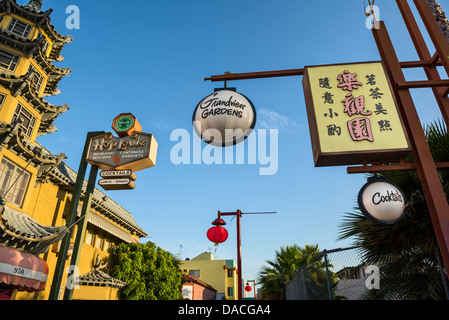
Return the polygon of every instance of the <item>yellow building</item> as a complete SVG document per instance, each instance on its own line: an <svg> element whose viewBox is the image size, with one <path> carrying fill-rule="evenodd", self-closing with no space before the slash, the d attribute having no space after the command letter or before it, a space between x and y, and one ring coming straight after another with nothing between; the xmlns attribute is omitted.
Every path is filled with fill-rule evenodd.
<svg viewBox="0 0 449 320"><path fill-rule="evenodd" d="M210 285L217 290L216 299L220 300L224 299L229 300L237 300L238 296L237 287L237 269L234 260L214 260L213 253L205 252L190 260L188 259L181 261L181 267L182 273L191 275L201 280Z"/></svg>
<svg viewBox="0 0 449 320"><path fill-rule="evenodd" d="M43 98L60 93L57 87L60 80L72 71L68 68L59 68L53 64L63 60L60 54L63 47L71 41L71 37L61 36L50 23L51 10L41 12L42 0L32 0L26 5L18 5L15 0L0 0L0 201L0 278L0 299L48 299L61 241L66 236L71 235L71 241L75 239L77 225L66 226L67 215L77 174L63 162L66 154L55 155L36 141L37 137L56 131L53 121L68 109L68 105L56 106L46 102ZM79 266L79 276L73 299L117 299L117 291L126 284L105 273L105 264L114 244L125 242L129 243L147 235L138 225L130 213L99 190L95 189ZM80 215L83 195L77 209ZM70 262L70 251L66 259L66 267ZM67 273L61 282L63 291Z"/></svg>

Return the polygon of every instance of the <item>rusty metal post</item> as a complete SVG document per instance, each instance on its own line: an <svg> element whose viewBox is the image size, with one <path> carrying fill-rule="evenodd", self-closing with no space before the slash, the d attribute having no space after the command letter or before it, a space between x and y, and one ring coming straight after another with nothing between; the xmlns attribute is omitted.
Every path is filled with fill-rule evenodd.
<svg viewBox="0 0 449 320"><path fill-rule="evenodd" d="M411 143L415 165L423 190L435 232L446 270L449 270L449 205L439 176L429 147L410 93L408 87L397 87L397 83L405 83L405 78L384 22L380 21L380 27L372 30L382 61L384 62L389 76L395 89L395 93L398 101L398 106L402 116Z"/></svg>
<svg viewBox="0 0 449 320"><path fill-rule="evenodd" d="M428 32L433 42L437 52L445 69L447 74L449 74L449 45L444 36L426 0L414 0L415 5Z"/></svg>
<svg viewBox="0 0 449 320"><path fill-rule="evenodd" d="M419 57L421 60L428 61L432 60L432 57L417 23L409 6L407 0L396 0L399 8L404 20ZM449 127L449 97L445 93L445 89L441 87L433 87L432 90L438 104L447 127ZM425 66L424 70L429 80L442 80L435 65L432 66Z"/></svg>

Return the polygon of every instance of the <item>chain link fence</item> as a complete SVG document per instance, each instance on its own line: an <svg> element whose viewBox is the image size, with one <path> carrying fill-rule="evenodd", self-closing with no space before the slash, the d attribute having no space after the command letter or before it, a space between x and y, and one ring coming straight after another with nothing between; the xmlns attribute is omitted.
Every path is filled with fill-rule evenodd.
<svg viewBox="0 0 449 320"><path fill-rule="evenodd" d="M312 259L298 270L291 282L287 285L285 294L286 300L449 300L449 293L447 277L438 251L433 254L424 254L419 252L405 253L400 256L384 258L380 261L367 261L364 256L362 247L353 247L322 251L313 255Z"/></svg>

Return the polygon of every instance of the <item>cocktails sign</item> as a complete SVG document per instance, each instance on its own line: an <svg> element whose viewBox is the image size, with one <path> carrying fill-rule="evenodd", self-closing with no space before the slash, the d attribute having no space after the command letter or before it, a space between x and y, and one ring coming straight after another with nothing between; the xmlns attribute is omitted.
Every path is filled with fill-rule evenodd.
<svg viewBox="0 0 449 320"><path fill-rule="evenodd" d="M371 177L365 185L361 189L358 196L358 204L360 209L367 218L380 224L394 224L404 217L407 200L403 192L395 185L382 177Z"/></svg>
<svg viewBox="0 0 449 320"><path fill-rule="evenodd" d="M256 112L252 103L248 98L241 94L236 92L235 88L227 88L223 89L215 89L214 93L210 94L199 102L193 114L193 126L195 131L202 140L214 146L231 146L241 142L247 138L251 133L255 126L256 120Z"/></svg>
<svg viewBox="0 0 449 320"><path fill-rule="evenodd" d="M345 165L360 164L366 161L382 161L399 158L405 156L411 152L408 141L387 76L381 62L370 62L341 65L313 66L304 68L303 84L310 130L315 166Z"/></svg>

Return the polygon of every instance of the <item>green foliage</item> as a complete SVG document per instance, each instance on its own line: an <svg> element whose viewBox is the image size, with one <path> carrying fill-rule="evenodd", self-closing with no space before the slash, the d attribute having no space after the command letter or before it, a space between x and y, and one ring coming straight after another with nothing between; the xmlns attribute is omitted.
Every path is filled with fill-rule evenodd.
<svg viewBox="0 0 449 320"><path fill-rule="evenodd" d="M114 252L111 258L113 263L112 272L112 276L129 284L121 290L121 298L127 300L177 300L182 299L181 289L182 283L182 276L179 267L179 261L171 254L158 247L153 242L148 242L144 244L135 243L125 244L120 244L114 247Z"/></svg>
<svg viewBox="0 0 449 320"><path fill-rule="evenodd" d="M273 261L267 260L266 262L269 266L260 273L258 282L262 285L261 292L263 299L280 300L284 299L285 289L302 265L309 264L306 269L308 293L310 299L319 299L324 297L328 298L328 293L325 263L322 255L314 255L319 252L318 245L306 245L302 248L295 244L292 246L281 247L279 251L275 251L276 259ZM331 286L336 284L337 280L334 274L331 272Z"/></svg>

